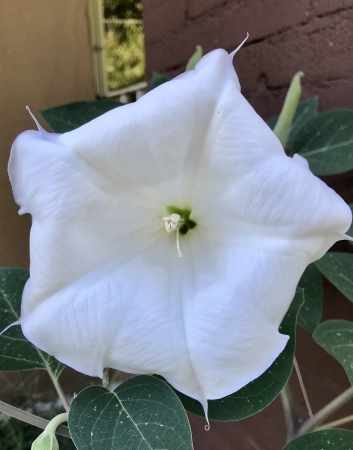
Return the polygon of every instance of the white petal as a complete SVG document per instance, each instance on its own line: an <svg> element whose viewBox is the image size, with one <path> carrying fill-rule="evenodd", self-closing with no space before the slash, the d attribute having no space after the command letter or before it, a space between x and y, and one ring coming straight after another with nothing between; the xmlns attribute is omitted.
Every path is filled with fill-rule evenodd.
<svg viewBox="0 0 353 450"><path fill-rule="evenodd" d="M145 239L149 240L152 233L163 226L156 205L152 200L135 196L133 192L123 189L113 180L108 179L69 148L57 142L47 141L38 131L30 131L20 135L13 145L9 167L9 171L16 200L21 207L21 212L31 212L33 221L31 232L31 272L29 300L22 306L29 310L37 304L107 260L126 246L131 246Z"/></svg>
<svg viewBox="0 0 353 450"><path fill-rule="evenodd" d="M220 97L231 93L236 95L233 106L237 107L238 98L242 97L239 91L239 84L229 56L224 50L215 50L200 60L195 70L188 72L188 76L179 78L164 84L140 98L137 102L111 111L74 131L62 135L59 140L77 152L91 164L110 177L125 183L136 183L146 191L150 192L150 187L159 188L153 192L165 203L178 204L189 204L191 195L190 184L193 184L199 162L202 157L210 124L214 121L218 111Z"/></svg>
<svg viewBox="0 0 353 450"><path fill-rule="evenodd" d="M210 239L217 242L241 245L244 241L261 247L262 237L290 241L293 249L307 253L309 263L318 259L337 241L345 238L344 234L350 226L352 215L350 208L336 193L301 164L283 154L256 160L251 170L247 170L234 176L232 172L232 164L225 164L222 176L210 168L207 180L203 185L203 193L193 210L193 219L205 225L205 232ZM213 203L208 202L208 198L218 199Z"/></svg>
<svg viewBox="0 0 353 450"><path fill-rule="evenodd" d="M55 294L22 320L23 331L34 343L75 369L100 377L105 366L134 373L159 373L180 391L204 403L207 399L219 398L236 391L263 373L285 347L288 338L278 333L278 326L293 297L298 279L308 262L304 254L292 254L289 248L271 244L264 250L242 247L219 246L206 241L197 233L183 240L185 257L181 259L176 257L174 242L170 235L165 234L151 246L132 257L126 253L122 253L104 267L99 268Z"/></svg>

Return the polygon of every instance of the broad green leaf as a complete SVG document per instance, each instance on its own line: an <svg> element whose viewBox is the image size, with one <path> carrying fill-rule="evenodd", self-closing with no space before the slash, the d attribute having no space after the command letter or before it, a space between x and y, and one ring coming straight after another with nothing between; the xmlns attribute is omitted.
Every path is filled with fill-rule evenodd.
<svg viewBox="0 0 353 450"><path fill-rule="evenodd" d="M341 292L351 301L353 302L353 254L347 253L327 253L324 257L319 260L315 264L324 276Z"/></svg>
<svg viewBox="0 0 353 450"><path fill-rule="evenodd" d="M79 127L105 113L123 104L114 100L103 100L86 101L71 103L52 108L41 110L40 112L44 118L49 124L54 132L61 133L67 132Z"/></svg>
<svg viewBox="0 0 353 450"><path fill-rule="evenodd" d="M219 400L212 400L208 402L209 408L209 419L221 421L229 421L242 419L257 413L262 410L275 399L287 382L292 369L295 346L295 331L298 311L304 300L302 289L298 289L295 297L280 327L280 333L290 336L287 346L266 372L237 392ZM203 410L200 403L178 392L177 393L185 408L189 411L200 416L204 416Z"/></svg>
<svg viewBox="0 0 353 450"><path fill-rule="evenodd" d="M299 104L291 125L287 141L286 148L293 148L293 143L299 130L312 118L317 115L317 108L318 100L316 96L314 98L304 101ZM270 119L267 123L273 130L278 120L278 116L277 116Z"/></svg>
<svg viewBox="0 0 353 450"><path fill-rule="evenodd" d="M351 383L353 384L353 322L341 320L330 320L322 323L316 328L313 334L313 337L317 343L336 359L337 359L344 368Z"/></svg>
<svg viewBox="0 0 353 450"><path fill-rule="evenodd" d="M147 89L147 93L148 92L154 89L160 85L165 83L166 82L170 81L171 80L167 77L161 74L154 72L151 79Z"/></svg>
<svg viewBox="0 0 353 450"><path fill-rule="evenodd" d="M318 175L325 175L342 173L347 171L353 169L353 110L334 110L318 115L305 124L296 137L293 146L293 150L308 160L311 170Z"/></svg>
<svg viewBox="0 0 353 450"><path fill-rule="evenodd" d="M120 450L155 450L159 449L182 450L189 450L193 449L190 426L184 409L178 398L170 387L165 382L153 377L144 375L128 379L112 392L103 387L95 386L86 388L77 395L72 402L69 414L69 427L72 438L78 450L105 450L109 449Z"/></svg>
<svg viewBox="0 0 353 450"><path fill-rule="evenodd" d="M348 430L340 429L329 429L306 434L293 440L286 445L283 450L353 450L353 432Z"/></svg>
<svg viewBox="0 0 353 450"><path fill-rule="evenodd" d="M28 341L24 336L21 330L20 326L13 326L0 336L0 371L13 371L35 369L45 369L49 371L57 378L65 367L54 358L43 352ZM24 286L29 276L28 271L23 269L14 269L0 268L0 331L4 329L10 324L18 320L20 316L21 303L21 299Z"/></svg>
<svg viewBox="0 0 353 450"><path fill-rule="evenodd" d="M307 268L301 278L298 286L304 290L304 303L299 312L298 317L298 324L302 326L306 330L311 334L320 322L322 314L323 286L322 276L320 272L313 263L307 267Z"/></svg>

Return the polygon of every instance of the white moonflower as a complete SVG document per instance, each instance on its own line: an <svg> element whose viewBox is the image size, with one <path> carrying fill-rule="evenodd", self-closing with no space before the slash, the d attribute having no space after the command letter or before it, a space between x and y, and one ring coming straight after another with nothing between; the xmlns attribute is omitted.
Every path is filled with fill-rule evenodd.
<svg viewBox="0 0 353 450"><path fill-rule="evenodd" d="M299 156L287 157L277 138L243 97L230 55L223 50L216 50L202 58L196 68L148 93L135 103L120 107L71 132L61 135L29 130L18 137L13 146L9 167L14 194L21 213L31 213L33 220L30 242L31 275L23 294L21 325L25 336L36 345L66 364L85 374L102 377L103 369L109 367L137 374L159 373L176 389L201 402L206 410L208 399L218 399L238 390L262 374L284 349L289 337L279 333L278 328L293 298L298 281L307 265L321 257L336 241L342 239L351 222L351 210L338 195L311 173L305 160Z"/></svg>

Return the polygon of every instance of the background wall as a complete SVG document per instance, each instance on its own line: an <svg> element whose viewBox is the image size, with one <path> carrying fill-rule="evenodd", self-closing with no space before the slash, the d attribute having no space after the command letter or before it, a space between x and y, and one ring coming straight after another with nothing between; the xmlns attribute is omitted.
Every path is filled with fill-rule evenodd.
<svg viewBox="0 0 353 450"><path fill-rule="evenodd" d="M206 52L219 47L231 51L245 38L246 32L250 32L250 38L234 60L244 94L262 117L267 118L279 111L287 88L294 73L302 69L306 75L303 81L303 93L304 99L319 94L321 110L339 107L353 107L353 0L166 0L143 0L147 67L148 73L159 71L173 76L184 70L185 64L197 44L201 44Z"/></svg>
<svg viewBox="0 0 353 450"><path fill-rule="evenodd" d="M30 219L28 215L19 217L17 213L18 207L14 202L7 174L7 163L12 142L21 131L36 128L25 109L28 104L35 114L40 109L78 100L94 98L90 54L90 46L86 0L63 0L59 2L44 0L1 0L0 5L0 183L0 252L1 266L28 266L28 236Z"/></svg>

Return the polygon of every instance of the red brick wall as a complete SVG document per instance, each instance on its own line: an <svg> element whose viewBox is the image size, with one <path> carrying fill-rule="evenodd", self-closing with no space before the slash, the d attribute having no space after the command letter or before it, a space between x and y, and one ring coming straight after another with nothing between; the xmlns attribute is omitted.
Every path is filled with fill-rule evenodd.
<svg viewBox="0 0 353 450"><path fill-rule="evenodd" d="M235 57L234 64L238 73L244 94L260 114L264 117L268 117L279 111L287 88L293 74L300 69L306 73L303 82L303 98L320 95L320 110L345 107L353 108L353 0L154 0L143 0L147 67L148 72L157 71L173 76L184 70L185 64L197 44L201 44L206 52L221 47L229 51L235 48L249 31L250 37L246 45Z"/></svg>

